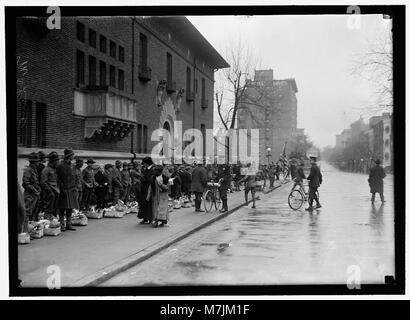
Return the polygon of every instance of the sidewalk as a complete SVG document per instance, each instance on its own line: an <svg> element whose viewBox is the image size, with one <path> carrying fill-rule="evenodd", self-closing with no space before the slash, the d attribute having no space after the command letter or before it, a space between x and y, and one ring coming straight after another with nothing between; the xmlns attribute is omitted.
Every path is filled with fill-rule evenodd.
<svg viewBox="0 0 410 320"><path fill-rule="evenodd" d="M58 266L61 271L61 287L68 287L95 286L104 281L153 255L161 250L219 219L228 215L244 205L243 191L229 194L228 204L230 211L226 213L220 213L216 211L200 213L194 212L194 208L188 208L174 209L170 214L169 226L154 229L151 225L140 225L136 214L129 214L120 219L110 218L105 218L98 220L89 219L88 226L76 227L77 231L67 231L56 237L45 237L41 239L33 240L27 245L19 245L18 250L19 277L23 282L22 287L46 287L48 277L47 268L52 265ZM257 193L262 198L269 195L270 189L267 194ZM275 186L281 186L280 182L276 182Z"/></svg>

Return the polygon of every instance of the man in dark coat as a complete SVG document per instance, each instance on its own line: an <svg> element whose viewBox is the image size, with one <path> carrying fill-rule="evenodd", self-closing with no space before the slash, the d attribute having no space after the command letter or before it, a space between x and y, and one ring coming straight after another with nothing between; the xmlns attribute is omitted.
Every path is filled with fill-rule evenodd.
<svg viewBox="0 0 410 320"><path fill-rule="evenodd" d="M133 196L133 200L138 202L139 204L141 200L142 199L140 199L141 185L141 175L138 167L138 163L134 162L132 163L131 164L130 174L131 182L131 193Z"/></svg>
<svg viewBox="0 0 410 320"><path fill-rule="evenodd" d="M76 186L78 194L78 203L80 204L82 203L83 189L83 183L84 185L82 174L83 160L78 157L76 157L75 160L75 170L77 177L77 186Z"/></svg>
<svg viewBox="0 0 410 320"><path fill-rule="evenodd" d="M322 182L322 175L319 168L316 163L316 157L310 157L311 161L311 167L309 177L308 175L307 180L309 180L309 207L305 209L308 211L312 211L313 209L312 204L313 206L313 200L315 200L317 204L315 208L321 208L321 205L317 196L316 192L318 188Z"/></svg>
<svg viewBox="0 0 410 320"><path fill-rule="evenodd" d="M45 218L51 220L57 216L57 202L59 197L60 191L57 177L56 168L59 158L58 154L55 152L51 152L48 156L49 161L47 166L42 170L41 181L41 186L43 191L43 195Z"/></svg>
<svg viewBox="0 0 410 320"><path fill-rule="evenodd" d="M123 164L123 168L121 172L121 181L123 189L122 188L121 200L125 203L129 202L129 198L131 187L131 180L128 163L124 162Z"/></svg>
<svg viewBox="0 0 410 320"><path fill-rule="evenodd" d="M155 178L154 164L151 157L145 157L142 161L143 166L141 180L141 202L139 205L138 219L142 219L141 224L146 224L144 223L150 224L152 220L152 196L149 201L146 200L148 192L149 187Z"/></svg>
<svg viewBox="0 0 410 320"><path fill-rule="evenodd" d="M94 193L94 189L96 185L95 178L95 174L93 166L96 162L91 158L86 161L87 166L82 172L82 176L84 184L83 185L83 194L81 208L85 210L90 210Z"/></svg>
<svg viewBox="0 0 410 320"><path fill-rule="evenodd" d="M218 173L218 179L221 185L219 189L222 202L222 208L219 212L224 212L228 211L228 203L227 192L230 187L231 183L231 180L230 169L228 165L223 165L219 168Z"/></svg>
<svg viewBox="0 0 410 320"><path fill-rule="evenodd" d="M103 168L104 167L100 167L95 175L95 183L96 181L95 191L97 206L98 209L104 209L106 206L107 192L108 194L109 184L108 177L104 174L105 172Z"/></svg>
<svg viewBox="0 0 410 320"><path fill-rule="evenodd" d="M114 204L116 204L120 198L123 192L123 186L121 180L121 173L122 163L120 160L116 160L115 164L115 168L113 168L112 175L112 195Z"/></svg>
<svg viewBox="0 0 410 320"><path fill-rule="evenodd" d="M371 200L372 204L374 203L375 199L375 194L378 193L383 204L385 202L384 197L384 190L383 180L386 176L386 174L384 170L380 165L381 162L378 158L375 163L376 163L376 165L370 169L369 177L368 181L370 186L370 191L372 195Z"/></svg>
<svg viewBox="0 0 410 320"><path fill-rule="evenodd" d="M190 202L191 199L191 189L192 177L190 172L189 171L187 166L182 166L180 170L181 184L181 192L187 197Z"/></svg>
<svg viewBox="0 0 410 320"><path fill-rule="evenodd" d="M64 159L57 166L56 171L60 184L60 193L58 205L60 213L60 217L61 231L72 230L72 231L77 230L71 226L71 218L72 210L79 207L78 201L77 182L77 178L72 161L74 158L74 152L69 149L64 149ZM64 224L64 216L66 219L66 224Z"/></svg>
<svg viewBox="0 0 410 320"><path fill-rule="evenodd" d="M26 215L29 220L34 221L38 219L37 211L38 203L40 199L40 195L41 191L38 174L37 167L40 160L38 154L33 152L29 156L29 166L24 169L23 174L22 185L24 189L24 199L26 211Z"/></svg>
<svg viewBox="0 0 410 320"><path fill-rule="evenodd" d="M207 172L205 168L203 167L202 163L198 163L196 167L194 169L192 173L192 178L191 189L195 196L195 212L203 212L205 211L200 208L201 204L201 198L205 189L206 189L207 185Z"/></svg>
<svg viewBox="0 0 410 320"><path fill-rule="evenodd" d="M46 160L46 156L44 152L43 151L39 151L38 153L40 161L39 162L37 166L37 170L39 183L40 183L42 172L45 167ZM43 190L41 190L41 191L38 203L36 210L36 214L34 215L38 216L40 212L43 212L44 210L44 198L45 196Z"/></svg>

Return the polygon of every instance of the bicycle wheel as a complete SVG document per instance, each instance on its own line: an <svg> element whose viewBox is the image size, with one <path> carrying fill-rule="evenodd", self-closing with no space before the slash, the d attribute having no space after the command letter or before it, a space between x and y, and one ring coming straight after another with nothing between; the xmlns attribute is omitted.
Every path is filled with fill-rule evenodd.
<svg viewBox="0 0 410 320"><path fill-rule="evenodd" d="M288 203L291 209L292 208L294 210L299 210L302 205L304 201L303 195L302 194L300 190L294 190L289 194L288 199Z"/></svg>
<svg viewBox="0 0 410 320"><path fill-rule="evenodd" d="M210 212L212 208L213 204L213 195L211 191L212 190L207 190L204 195L203 199L204 207L206 212Z"/></svg>
<svg viewBox="0 0 410 320"><path fill-rule="evenodd" d="M215 198L214 201L215 199L215 209L218 210L221 206L222 203L219 190L217 189L214 194Z"/></svg>

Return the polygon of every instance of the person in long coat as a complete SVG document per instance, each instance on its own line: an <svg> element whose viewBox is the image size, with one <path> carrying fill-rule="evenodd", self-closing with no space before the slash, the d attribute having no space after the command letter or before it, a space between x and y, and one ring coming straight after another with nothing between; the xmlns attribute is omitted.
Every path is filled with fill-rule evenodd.
<svg viewBox="0 0 410 320"><path fill-rule="evenodd" d="M231 178L230 169L228 165L222 165L218 170L218 179L220 183L219 192L220 190L220 195L222 202L222 208L219 212L224 212L228 211L228 199L227 194L229 187L230 189L231 182Z"/></svg>
<svg viewBox="0 0 410 320"><path fill-rule="evenodd" d="M38 214L37 210L39 203L40 199L41 189L38 175L37 166L40 160L38 154L33 152L29 156L29 166L26 167L23 172L22 186L24 189L24 199L26 211L26 215L29 220L36 221L38 218Z"/></svg>
<svg viewBox="0 0 410 320"><path fill-rule="evenodd" d="M198 163L198 164L194 169L192 173L192 178L191 189L193 193L194 191L195 197L195 212L203 212L205 211L200 208L201 204L201 198L205 189L206 189L207 185L207 172L205 168L203 167L202 163Z"/></svg>
<svg viewBox="0 0 410 320"><path fill-rule="evenodd" d="M173 185L170 187L171 191L170 195L172 199L177 200L181 197L181 190L182 180L180 174L180 170L174 167L172 167L170 174L171 172L170 178L174 179L173 180Z"/></svg>
<svg viewBox="0 0 410 320"><path fill-rule="evenodd" d="M77 176L72 161L74 158L74 152L69 149L64 149L64 159L58 165L56 169L57 176L59 180L60 184L60 193L58 206L60 211L60 217L61 231L72 230L72 231L77 230L71 226L71 218L72 210L79 207L78 199L77 182ZM64 224L64 216L66 219L66 224Z"/></svg>
<svg viewBox="0 0 410 320"><path fill-rule="evenodd" d="M47 166L42 170L41 179L41 186L43 191L43 195L45 218L51 220L55 217L57 217L57 205L60 192L58 179L57 177L56 168L59 158L58 154L55 152L51 152L48 156L49 161Z"/></svg>
<svg viewBox="0 0 410 320"><path fill-rule="evenodd" d="M372 195L371 200L373 204L375 200L375 194L378 193L383 204L385 202L384 197L384 187L383 180L386 176L386 174L384 170L380 165L381 162L378 158L375 163L376 163L376 165L370 169L369 177L368 181L370 186L370 191Z"/></svg>
<svg viewBox="0 0 410 320"><path fill-rule="evenodd" d="M39 162L37 166L37 169L39 184L41 179L43 169L45 168L46 158L46 156L44 152L43 151L39 151L38 153L40 161ZM37 206L35 215L38 216L40 212L43 212L45 208L44 207L45 201L44 199L45 195L43 191L43 189L41 189L40 197Z"/></svg>
<svg viewBox="0 0 410 320"><path fill-rule="evenodd" d="M77 185L78 199L78 203L81 204L82 202L83 191L83 187L84 183L82 174L83 160L78 157L76 157L75 160L75 170L77 177Z"/></svg>
<svg viewBox="0 0 410 320"><path fill-rule="evenodd" d="M154 165L151 157L145 157L142 161L143 169L141 179L141 202L139 206L138 218L143 220L139 223L143 224L147 223L147 224L151 223L152 219L152 198L147 201L148 189L152 182L154 178L155 174L153 169Z"/></svg>
<svg viewBox="0 0 410 320"><path fill-rule="evenodd" d="M120 160L116 160L115 164L115 168L113 168L112 175L112 192L113 200L114 204L116 204L120 198L123 192L123 186L121 180L121 173L122 163Z"/></svg>
<svg viewBox="0 0 410 320"><path fill-rule="evenodd" d="M246 205L247 205L249 204L248 199L249 190L251 193L253 205L252 208L256 208L256 190L257 186L256 179L256 174L248 171L251 169L251 163L248 163L246 166L248 172L247 173L239 182L240 183L245 182L244 196Z"/></svg>
<svg viewBox="0 0 410 320"><path fill-rule="evenodd" d="M154 176L151 184L149 187L147 195L147 201L152 201L152 221L153 227L161 226L167 224L169 220L169 210L168 203L169 199L168 196L169 188L168 183L169 179L167 175L163 173L164 168L161 166L157 166L153 168Z"/></svg>
<svg viewBox="0 0 410 320"><path fill-rule="evenodd" d="M95 181L97 185L95 187L95 192L97 205L97 209L104 209L106 206L107 192L108 194L109 184L108 178L104 173L104 168L100 166L96 174L95 175Z"/></svg>
<svg viewBox="0 0 410 320"><path fill-rule="evenodd" d="M129 202L129 197L131 189L131 179L129 169L129 164L125 162L123 164L123 168L121 172L121 181L123 189L122 188L121 200L125 203Z"/></svg>
<svg viewBox="0 0 410 320"><path fill-rule="evenodd" d="M181 169L180 167L179 172L181 180L181 191L186 197L187 195L188 200L191 201L191 190L192 176L190 172L189 171L187 166L181 166Z"/></svg>

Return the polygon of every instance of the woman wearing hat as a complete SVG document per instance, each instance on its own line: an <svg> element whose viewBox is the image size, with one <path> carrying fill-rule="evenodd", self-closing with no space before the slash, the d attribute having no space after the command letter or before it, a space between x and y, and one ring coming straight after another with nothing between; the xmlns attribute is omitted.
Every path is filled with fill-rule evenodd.
<svg viewBox="0 0 410 320"><path fill-rule="evenodd" d="M153 169L154 165L151 157L145 157L142 161L143 168L142 172L141 181L141 197L142 201L141 201L138 214L138 218L142 220L140 224L151 223L152 219L152 197L147 201L148 190L151 184L155 178L155 173Z"/></svg>
<svg viewBox="0 0 410 320"><path fill-rule="evenodd" d="M57 176L60 182L60 194L59 198L58 205L60 212L60 217L61 231L72 230L72 231L77 230L71 226L71 219L72 209L79 208L78 199L78 194L76 186L77 184L77 178L72 160L74 159L74 151L65 148L64 153L64 160L60 162L57 166L56 170ZM66 219L66 223L64 223L64 216Z"/></svg>
<svg viewBox="0 0 410 320"><path fill-rule="evenodd" d="M42 170L41 179L41 186L43 191L44 197L44 210L46 219L51 220L58 215L56 213L57 206L57 202L60 192L57 180L56 168L59 158L58 154L55 152L51 152L48 156L49 161L47 166Z"/></svg>
<svg viewBox="0 0 410 320"><path fill-rule="evenodd" d="M86 162L87 166L82 172L83 182L84 180L83 196L82 201L81 208L85 210L90 210L91 203L93 196L94 191L94 187L96 186L94 169L92 164L96 164L94 160L90 158Z"/></svg>
<svg viewBox="0 0 410 320"><path fill-rule="evenodd" d="M169 210L168 203L169 199L168 194L169 190L168 183L169 179L167 175L163 174L164 168L161 166L155 166L154 171L155 177L152 182L148 189L147 200L148 201L152 200L152 215L153 227L161 226L167 224L169 220Z"/></svg>
<svg viewBox="0 0 410 320"><path fill-rule="evenodd" d="M23 174L22 185L24 189L24 199L26 211L27 218L30 220L35 221L38 219L37 212L37 207L39 203L41 190L38 177L37 166L40 160L38 154L33 152L29 156L29 165L24 169Z"/></svg>

